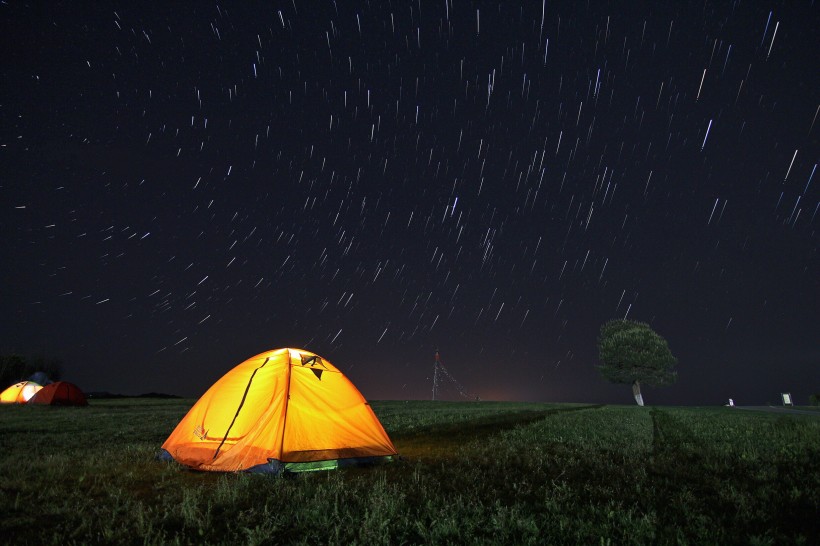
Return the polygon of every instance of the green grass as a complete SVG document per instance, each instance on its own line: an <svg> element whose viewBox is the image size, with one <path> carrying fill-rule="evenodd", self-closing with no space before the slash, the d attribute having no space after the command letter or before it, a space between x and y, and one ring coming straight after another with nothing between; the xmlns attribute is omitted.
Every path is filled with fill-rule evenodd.
<svg viewBox="0 0 820 546"><path fill-rule="evenodd" d="M199 473L153 459L159 448L193 400L92 400L90 408L0 406L0 535L4 544L139 543L240 544L817 544L820 540L820 419L813 415L769 414L721 408L685 408L501 403L381 402L371 403L403 458L392 465L280 477L258 475Z"/></svg>
<svg viewBox="0 0 820 546"><path fill-rule="evenodd" d="M792 408L797 409L803 411L811 411L820 412L820 406L815 405L811 405L809 406L795 406Z"/></svg>

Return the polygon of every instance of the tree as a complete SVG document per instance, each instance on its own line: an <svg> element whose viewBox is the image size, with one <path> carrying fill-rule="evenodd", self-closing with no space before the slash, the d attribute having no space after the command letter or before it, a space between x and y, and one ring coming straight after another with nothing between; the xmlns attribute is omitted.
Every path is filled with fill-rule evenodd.
<svg viewBox="0 0 820 546"><path fill-rule="evenodd" d="M13 354L11 355L0 355L0 388L4 388L11 384L21 380L26 368L26 359L19 355Z"/></svg>
<svg viewBox="0 0 820 546"><path fill-rule="evenodd" d="M598 342L600 364L598 368L604 378L614 383L625 384L632 384L634 397L638 405L643 406L643 399L640 390L641 383L657 386L669 385L677 379L677 374L673 369L678 360L672 355L665 339L655 332L648 324L626 320L612 320L602 325Z"/></svg>
<svg viewBox="0 0 820 546"><path fill-rule="evenodd" d="M4 386L26 379L36 372L42 372L51 380L60 380L62 373L62 363L59 359L42 357L42 356L31 359L21 355L12 354L10 355L0 355L0 388L5 388Z"/></svg>

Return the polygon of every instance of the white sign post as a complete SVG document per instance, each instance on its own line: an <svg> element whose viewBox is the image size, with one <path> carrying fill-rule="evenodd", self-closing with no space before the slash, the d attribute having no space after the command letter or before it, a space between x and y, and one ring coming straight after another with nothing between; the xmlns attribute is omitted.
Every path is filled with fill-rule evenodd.
<svg viewBox="0 0 820 546"><path fill-rule="evenodd" d="M790 393L782 393L782 398L784 407L785 406L793 406L792 398L791 397Z"/></svg>

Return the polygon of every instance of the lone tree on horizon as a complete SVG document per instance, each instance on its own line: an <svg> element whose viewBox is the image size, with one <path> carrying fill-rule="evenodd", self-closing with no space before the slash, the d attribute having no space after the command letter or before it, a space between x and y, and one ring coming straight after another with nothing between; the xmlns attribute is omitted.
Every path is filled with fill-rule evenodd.
<svg viewBox="0 0 820 546"><path fill-rule="evenodd" d="M641 382L654 386L666 386L677 380L677 374L673 369L678 360L672 355L665 339L658 334L646 323L620 319L607 322L602 325L598 342L600 364L598 368L604 378L614 383L632 384L633 394L638 405L644 405L640 389Z"/></svg>

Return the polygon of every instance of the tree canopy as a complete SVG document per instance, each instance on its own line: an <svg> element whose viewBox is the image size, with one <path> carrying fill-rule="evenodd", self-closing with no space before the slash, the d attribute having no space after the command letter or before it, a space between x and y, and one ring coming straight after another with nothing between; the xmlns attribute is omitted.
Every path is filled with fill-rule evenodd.
<svg viewBox="0 0 820 546"><path fill-rule="evenodd" d="M673 369L678 361L672 354L665 339L658 334L646 323L626 320L613 320L602 325L598 342L600 364L598 368L604 378L614 383L634 384L638 382L656 386L663 386L673 383L677 378L677 374Z"/></svg>
<svg viewBox="0 0 820 546"><path fill-rule="evenodd" d="M46 374L50 379L55 381L60 379L62 374L62 362L58 359L41 357L29 358L21 355L13 354L8 355L0 355L0 390L13 383L26 379L38 371Z"/></svg>

